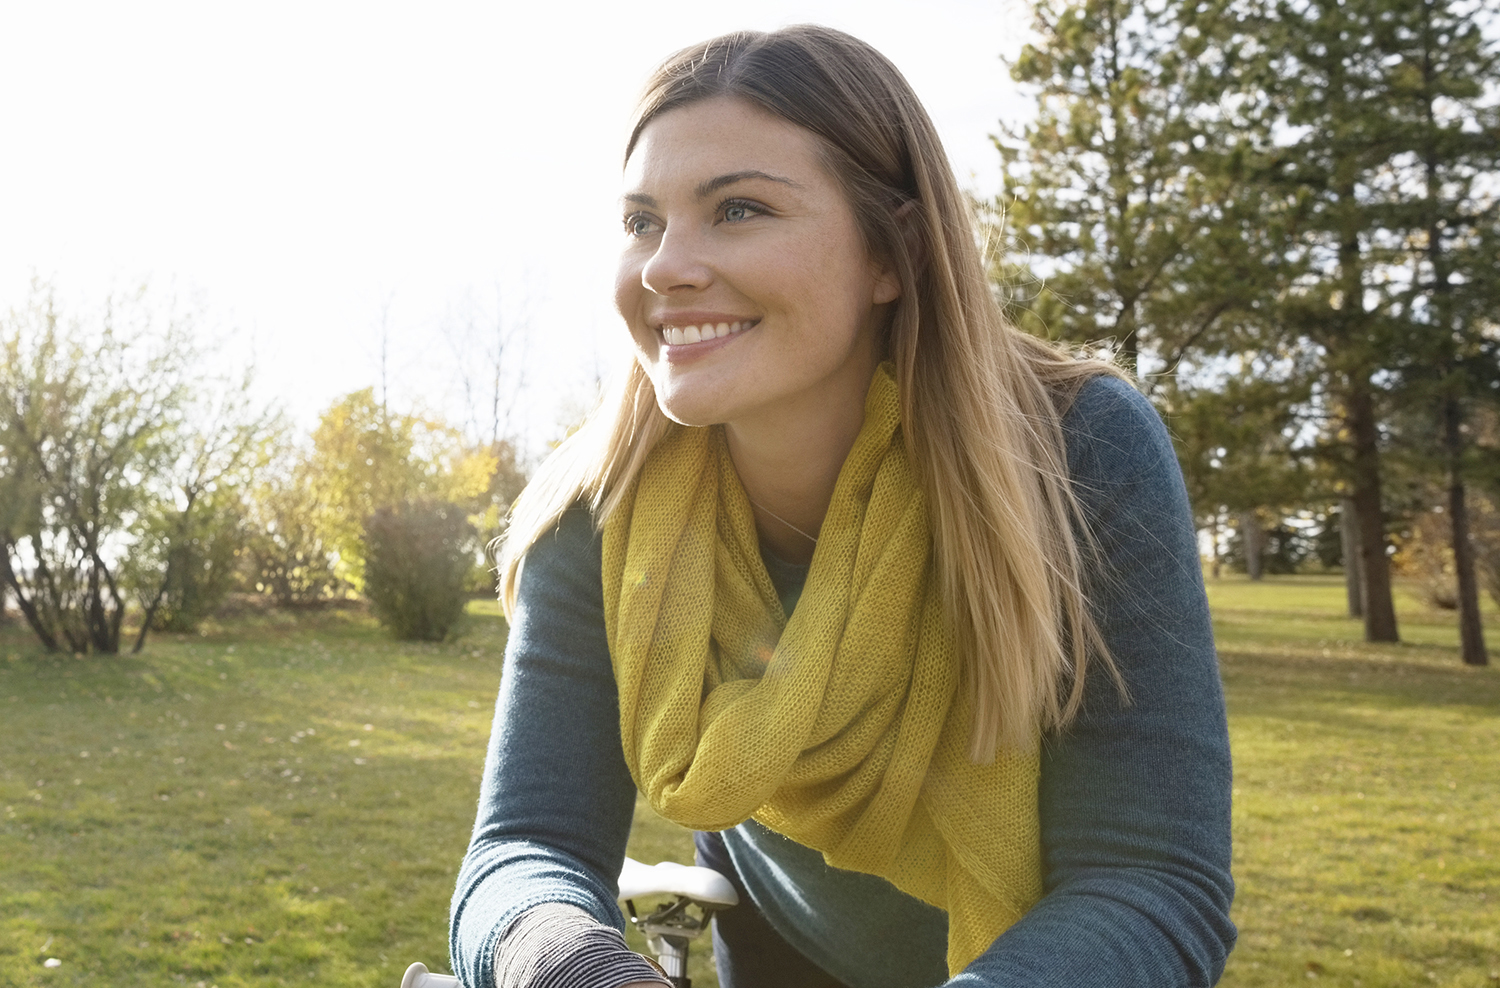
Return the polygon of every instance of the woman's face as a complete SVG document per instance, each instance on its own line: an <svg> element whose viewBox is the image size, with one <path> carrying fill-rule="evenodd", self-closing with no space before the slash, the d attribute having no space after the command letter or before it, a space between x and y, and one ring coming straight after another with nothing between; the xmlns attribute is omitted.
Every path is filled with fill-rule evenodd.
<svg viewBox="0 0 1500 988"><path fill-rule="evenodd" d="M896 279L867 255L851 207L820 159L818 139L806 130L736 98L716 98L666 112L644 127L626 168L623 208L626 241L616 282L616 303L633 336L638 359L652 379L661 408L672 420L691 425L812 421L805 416L860 409L878 358L876 339L884 305L900 294Z"/></svg>

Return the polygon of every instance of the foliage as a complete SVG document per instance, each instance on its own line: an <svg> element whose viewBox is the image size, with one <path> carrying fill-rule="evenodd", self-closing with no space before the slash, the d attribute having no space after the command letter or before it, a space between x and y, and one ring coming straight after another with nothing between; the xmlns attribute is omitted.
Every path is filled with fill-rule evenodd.
<svg viewBox="0 0 1500 988"><path fill-rule="evenodd" d="M441 641L449 636L464 611L470 574L474 568L475 533L462 506L444 502L416 501L378 509L365 522L365 592L380 622L399 640Z"/></svg>
<svg viewBox="0 0 1500 988"><path fill-rule="evenodd" d="M130 559L143 616L135 650L140 650L148 629L191 631L220 604L236 582L246 541L244 522L247 495L267 467L281 438L283 425L275 413L251 407L248 376L236 386L196 390L185 409L184 421L192 424L178 438L173 459L156 482L162 493L143 515L143 539Z"/></svg>
<svg viewBox="0 0 1500 988"><path fill-rule="evenodd" d="M228 590L241 537L237 528L243 493L264 461L266 445L277 426L274 415L251 408L246 381L222 381L205 374L190 317L169 308L164 314L145 291L109 298L98 315L82 321L63 318L49 289L37 285L28 308L13 313L0 328L5 358L0 374L0 455L4 468L0 483L0 573L44 646L76 652L118 652L126 609L137 604L143 615L134 648L139 651L151 627L193 628Z"/></svg>
<svg viewBox="0 0 1500 988"><path fill-rule="evenodd" d="M157 504L144 516L147 536L125 562L142 606L142 630L191 632L217 609L238 582L241 557L245 546L244 509L239 490L229 489L196 499L182 509L173 504Z"/></svg>
<svg viewBox="0 0 1500 988"><path fill-rule="evenodd" d="M1036 101L1036 118L996 141L1005 163L1005 188L994 210L1004 218L1003 231L1028 256L1026 265L1004 260L996 280L1040 285L1029 298L1011 297L1022 325L1044 335L1079 342L1108 341L1126 367L1172 371L1191 352L1220 349L1228 323L1253 312L1269 279L1249 249L1264 241L1263 218L1242 197L1239 133L1224 127L1214 66L1227 53L1211 19L1194 19L1195 6L1135 0L1041 0L1033 6L1035 39L1011 65L1012 75Z"/></svg>
<svg viewBox="0 0 1500 988"><path fill-rule="evenodd" d="M336 553L336 574L357 591L363 590L365 561L363 522L378 510L411 501L428 500L472 503L489 490L499 463L493 450L467 448L459 432L439 421L412 414L395 414L376 398L373 389L364 389L339 398L323 415L312 437L312 451L303 464L303 474L313 490L319 507L314 520L323 542Z"/></svg>
<svg viewBox="0 0 1500 988"><path fill-rule="evenodd" d="M1459 606L1459 600L1451 522L1441 500L1434 495L1432 507L1416 516L1399 541L1395 562L1401 572L1414 580L1423 600L1434 607L1455 611ZM1471 492L1468 502L1470 526L1469 535L1482 579L1491 597L1500 605L1500 507L1483 492Z"/></svg>
<svg viewBox="0 0 1500 988"><path fill-rule="evenodd" d="M1036 39L1012 65L1012 74L1036 98L1036 118L1000 142L1008 168L1003 207L1012 237L1029 257L997 261L994 274L1042 285L1031 298L1009 298L1023 328L1081 342L1112 341L1126 363L1182 375L1177 382L1142 377L1169 415L1200 517L1217 520L1226 511L1276 507L1309 452L1318 454L1320 476L1300 496L1353 501L1367 591L1367 635L1384 641L1397 638L1386 554L1387 504L1383 472L1392 416L1421 386L1447 426L1443 445L1455 484L1465 463L1465 424L1477 401L1500 397L1500 275L1493 261L1500 243L1499 53L1483 36L1482 5L1468 0L1217 0L1192 4L1150 0L1042 0L1035 6Z"/></svg>
<svg viewBox="0 0 1500 988"><path fill-rule="evenodd" d="M1226 373L1199 384L1182 375L1163 383L1156 401L1170 427L1192 503L1200 515L1225 510L1236 513L1263 508L1292 508L1305 503L1312 482L1306 450L1294 442L1307 408L1310 389L1298 371L1251 362L1232 373Z"/></svg>
<svg viewBox="0 0 1500 988"><path fill-rule="evenodd" d="M246 585L286 606L315 605L367 590L365 520L382 510L421 501L456 503L477 527L493 532L525 481L510 444L499 442L477 448L466 443L458 431L441 422L412 414L391 412L369 388L340 397L323 413L307 448L281 442L274 465L254 489L247 505L248 527L243 555ZM487 584L475 547L465 574L470 590Z"/></svg>
<svg viewBox="0 0 1500 988"><path fill-rule="evenodd" d="M283 451L282 461L255 486L250 494L242 562L245 583L257 593L268 595L282 607L303 607L325 603L340 596L345 586L335 573L336 553L326 536L321 523L325 508L309 478L306 462L287 462L290 457Z"/></svg>
<svg viewBox="0 0 1500 988"><path fill-rule="evenodd" d="M48 290L36 285L28 307L13 313L0 326L0 397L0 574L39 640L50 650L117 652L130 588L122 582L121 563L142 538L142 522L161 493L155 482L173 461L184 430L183 414L190 398L190 343L185 325L173 319L157 327L141 294L108 300L96 332L65 321Z"/></svg>
<svg viewBox="0 0 1500 988"><path fill-rule="evenodd" d="M1484 90L1500 78L1492 46L1482 41L1478 6L1461 0L1310 2L1268 1L1252 5L1249 19L1264 47L1235 78L1249 132L1259 134L1257 164L1266 204L1285 236L1268 260L1287 271L1275 317L1282 334L1309 341L1321 356L1318 380L1328 414L1325 447L1356 507L1368 586L1367 634L1394 639L1397 630L1385 581L1383 426L1399 403L1383 399L1407 367L1433 368L1461 391L1454 348L1480 312L1495 310L1492 255L1478 253L1494 226L1493 193L1484 191L1500 171L1500 148L1493 139L1497 112Z"/></svg>

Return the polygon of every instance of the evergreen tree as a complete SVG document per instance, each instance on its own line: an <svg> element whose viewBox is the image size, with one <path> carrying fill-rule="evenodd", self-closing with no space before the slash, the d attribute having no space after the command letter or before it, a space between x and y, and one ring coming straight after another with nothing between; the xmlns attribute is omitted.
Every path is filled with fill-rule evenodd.
<svg viewBox="0 0 1500 988"><path fill-rule="evenodd" d="M1410 246L1410 273L1402 311L1406 322L1400 348L1404 389L1417 403L1430 407L1439 426L1457 594L1463 661L1470 665L1487 665L1466 484L1472 446L1466 421L1474 401L1492 400L1500 391L1500 341L1492 331L1500 308L1496 192L1500 177L1500 112L1486 88L1500 85L1500 50L1485 39L1477 19L1478 6L1442 0L1421 0L1393 9L1383 29L1385 47L1403 74L1397 113L1404 146L1392 161L1390 223L1393 233Z"/></svg>
<svg viewBox="0 0 1500 988"><path fill-rule="evenodd" d="M1260 151L1262 183L1286 240L1269 260L1286 273L1276 321L1286 336L1310 342L1322 356L1320 387L1356 519L1365 591L1364 620L1368 640L1397 640L1398 630L1391 598L1382 474L1383 425L1393 408L1391 388L1403 366L1464 367L1453 346L1466 307L1480 302L1479 294L1455 276L1457 257L1483 240L1459 216L1474 212L1473 184L1455 199L1457 187L1494 167L1476 167L1476 152L1487 143L1494 161L1495 129L1484 117L1479 95L1496 74L1476 23L1479 5L1451 0L1266 0L1244 22L1263 45L1257 57L1242 61L1234 89L1254 132L1271 138ZM1444 373L1450 393L1463 377ZM1477 136L1462 136L1478 124Z"/></svg>
<svg viewBox="0 0 1500 988"><path fill-rule="evenodd" d="M1223 127L1217 73L1238 42L1217 35L1219 22L1185 6L1129 0L1041 0L1034 9L1035 43L1026 46L1011 67L1013 77L1036 98L1036 119L1008 131L996 143L1005 161L1005 188L994 210L1003 217L1007 268L996 270L997 280L1029 282L1041 286L1019 304L1018 319L1028 331L1077 342L1107 341L1129 370L1172 370L1193 350L1216 349L1211 335L1240 312L1254 310L1266 272L1249 246L1263 237L1252 210L1239 197L1243 189L1243 137Z"/></svg>

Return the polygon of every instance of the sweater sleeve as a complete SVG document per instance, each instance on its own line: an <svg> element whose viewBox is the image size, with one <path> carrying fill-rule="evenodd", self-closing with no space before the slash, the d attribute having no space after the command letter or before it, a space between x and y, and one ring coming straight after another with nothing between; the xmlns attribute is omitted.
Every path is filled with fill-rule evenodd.
<svg viewBox="0 0 1500 988"><path fill-rule="evenodd" d="M588 513L574 509L528 553L521 573L517 611L510 631L473 834L457 882L450 915L450 957L453 969L470 988L490 988L495 982L494 960L498 939L524 911L543 902L579 907L601 923L624 929L614 896L633 814L635 789L623 759L618 722L618 701L602 620L599 545Z"/></svg>
<svg viewBox="0 0 1500 988"><path fill-rule="evenodd" d="M1087 680L1085 710L1068 732L1047 742L1043 754L1040 802L1045 874L1045 897L951 984L957 986L1025 986L1029 988L1165 988L1212 985L1218 980L1237 933L1228 916L1233 889L1230 871L1231 767L1223 698L1191 514L1173 449L1161 421L1145 399L1123 382L1102 377L1086 385L1066 418L1070 473L1092 531L1096 567L1088 586L1095 617L1127 685L1129 700L1123 703L1109 675L1096 667Z"/></svg>

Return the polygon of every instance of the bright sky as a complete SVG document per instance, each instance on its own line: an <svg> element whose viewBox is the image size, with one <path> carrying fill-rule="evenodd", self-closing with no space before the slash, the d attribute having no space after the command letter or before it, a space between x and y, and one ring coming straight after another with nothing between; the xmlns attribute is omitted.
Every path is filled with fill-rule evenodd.
<svg viewBox="0 0 1500 988"><path fill-rule="evenodd" d="M675 49L729 30L814 21L845 29L882 49L906 74L942 132L962 185L988 195L998 190L998 158L988 139L1000 120L1026 113L998 57L1019 50L1028 18L1020 0L764 0L751 8L670 0L646 3L73 3L4 3L0 24L0 311L23 303L33 274L51 282L66 300L96 301L109 291L148 281L158 295L192 299L206 334L229 338L254 357L264 393L306 425L337 395L379 382L383 335L390 397L462 419L461 372L483 362L456 342L464 319L524 321L526 390L512 424L537 442L556 434L559 421L626 352L609 296L618 236L619 153L633 99L653 64Z"/></svg>

